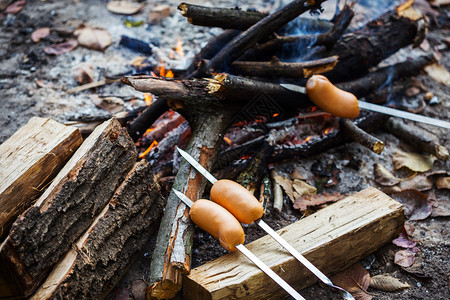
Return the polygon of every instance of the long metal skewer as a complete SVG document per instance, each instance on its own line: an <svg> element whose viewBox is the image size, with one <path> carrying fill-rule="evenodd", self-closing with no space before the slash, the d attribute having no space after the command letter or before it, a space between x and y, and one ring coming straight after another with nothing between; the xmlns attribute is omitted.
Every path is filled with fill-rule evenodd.
<svg viewBox="0 0 450 300"><path fill-rule="evenodd" d="M296 300L306 300L301 295L286 282L279 276L242 244L238 244L240 245L235 245L235 247L265 273ZM189 199L186 195L174 189L172 189L179 199L189 207L193 206L193 201Z"/></svg>
<svg viewBox="0 0 450 300"><path fill-rule="evenodd" d="M343 289L333 284L331 280L301 254L284 239L271 228L262 220L255 222L273 238L292 255L310 271L320 280L325 284L340 291L343 298L347 300L354 300L354 297L350 293ZM177 147L178 152L199 172L207 179L213 184L218 180L186 152Z"/></svg>

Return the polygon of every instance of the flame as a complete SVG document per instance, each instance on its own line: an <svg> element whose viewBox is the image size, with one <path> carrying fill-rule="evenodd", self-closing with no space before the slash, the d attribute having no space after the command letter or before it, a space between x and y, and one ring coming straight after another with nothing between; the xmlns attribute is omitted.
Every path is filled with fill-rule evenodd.
<svg viewBox="0 0 450 300"><path fill-rule="evenodd" d="M333 128L328 128L326 129L325 129L324 133L325 135L329 133L332 129Z"/></svg>
<svg viewBox="0 0 450 300"><path fill-rule="evenodd" d="M144 135L151 132L155 130L155 128L148 128L144 134Z"/></svg>
<svg viewBox="0 0 450 300"><path fill-rule="evenodd" d="M307 141L311 140L312 136L308 136L304 141L305 142L309 142Z"/></svg>
<svg viewBox="0 0 450 300"><path fill-rule="evenodd" d="M172 70L168 70L166 74L165 75L166 78L173 78L174 76L174 72L173 74Z"/></svg>
<svg viewBox="0 0 450 300"><path fill-rule="evenodd" d="M272 117L274 118L280 115L278 114L280 113L274 113Z"/></svg>
<svg viewBox="0 0 450 300"><path fill-rule="evenodd" d="M180 37L179 36L177 42L176 46L175 51L181 58L184 58L184 53L182 45L182 42Z"/></svg>
<svg viewBox="0 0 450 300"><path fill-rule="evenodd" d="M147 106L150 106L152 103L153 99L152 95L148 93L144 93L144 99Z"/></svg>
<svg viewBox="0 0 450 300"><path fill-rule="evenodd" d="M233 144L232 143L232 142L228 137L224 137L223 140L229 145Z"/></svg>
<svg viewBox="0 0 450 300"><path fill-rule="evenodd" d="M141 159L145 157L152 149L158 145L158 143L155 139L150 146L149 146L147 150L146 150L138 156Z"/></svg>
<svg viewBox="0 0 450 300"><path fill-rule="evenodd" d="M166 70L165 66L164 61L165 60L161 59L160 64L159 73L159 77L173 78L174 76L174 74L172 70Z"/></svg>

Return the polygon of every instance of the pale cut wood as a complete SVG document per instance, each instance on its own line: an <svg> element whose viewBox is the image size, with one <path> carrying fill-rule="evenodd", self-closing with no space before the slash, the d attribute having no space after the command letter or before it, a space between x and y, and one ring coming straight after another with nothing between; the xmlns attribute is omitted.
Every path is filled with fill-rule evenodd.
<svg viewBox="0 0 450 300"><path fill-rule="evenodd" d="M43 188L48 184L81 144L83 140L78 128L66 126L51 119L34 117L0 146L0 237L8 232L9 227L16 217L25 210L40 193Z"/></svg>
<svg viewBox="0 0 450 300"><path fill-rule="evenodd" d="M158 228L165 202L147 161L143 160L134 166L112 198L90 227L84 233L54 268L46 280L30 299L102 299L118 281L136 256L148 241L153 232Z"/></svg>
<svg viewBox="0 0 450 300"><path fill-rule="evenodd" d="M376 250L396 237L402 230L404 221L403 208L401 204L374 188L368 188L327 207L278 231L280 235L317 267L326 274L338 272ZM183 286L185 299L281 299L288 296L279 286L253 264L243 255L236 251L192 270L190 275L184 277ZM256 255L295 289L300 290L316 282L316 278L303 266L269 236L265 236L247 245L248 249Z"/></svg>
<svg viewBox="0 0 450 300"><path fill-rule="evenodd" d="M29 296L38 286L50 270L78 237L88 228L98 214L105 206L136 161L137 155L134 144L126 131L117 120L111 119L98 126L80 147L55 178L52 183L38 200L14 222L8 236L0 246L0 276L10 281L10 288L20 292L17 296Z"/></svg>

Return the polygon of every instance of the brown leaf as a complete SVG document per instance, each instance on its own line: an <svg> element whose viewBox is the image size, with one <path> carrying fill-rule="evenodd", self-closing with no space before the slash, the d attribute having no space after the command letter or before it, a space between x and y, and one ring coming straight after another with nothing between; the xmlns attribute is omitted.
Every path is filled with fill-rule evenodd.
<svg viewBox="0 0 450 300"><path fill-rule="evenodd" d="M39 42L41 39L47 37L50 33L50 28L48 27L42 27L44 28L40 28L34 31L31 36L32 41L35 43Z"/></svg>
<svg viewBox="0 0 450 300"><path fill-rule="evenodd" d="M431 4L434 6L439 6L437 7L441 6L450 5L450 0L433 0L432 2L431 0Z"/></svg>
<svg viewBox="0 0 450 300"><path fill-rule="evenodd" d="M77 41L74 39L70 39L65 42L58 44L57 44L44 48L44 52L47 54L52 55L60 55L71 51L77 47L78 45Z"/></svg>
<svg viewBox="0 0 450 300"><path fill-rule="evenodd" d="M144 3L133 2L129 1L111 1L107 3L107 9L112 12L118 14L128 15L132 15L137 13L144 7Z"/></svg>
<svg viewBox="0 0 450 300"><path fill-rule="evenodd" d="M26 0L18 0L20 1L16 1L7 7L4 12L8 14L15 14L21 11L26 4Z"/></svg>
<svg viewBox="0 0 450 300"><path fill-rule="evenodd" d="M146 292L147 284L142 280L136 280L134 281L133 281L131 289L133 296L134 300L146 300Z"/></svg>
<svg viewBox="0 0 450 300"><path fill-rule="evenodd" d="M295 179L293 183L294 195L295 198L298 198L302 196L316 194L317 192L317 188L314 188L316 187L310 185L304 181L296 179Z"/></svg>
<svg viewBox="0 0 450 300"><path fill-rule="evenodd" d="M81 84L85 84L90 83L94 81L93 69L91 65L85 63L85 64L80 65L74 72L74 79Z"/></svg>
<svg viewBox="0 0 450 300"><path fill-rule="evenodd" d="M427 195L416 190L405 190L398 193L393 194L392 197L402 203L404 207L405 212L405 216L407 216L409 220L421 220L425 219L430 215L432 210L431 201L429 201Z"/></svg>
<svg viewBox="0 0 450 300"><path fill-rule="evenodd" d="M393 240L392 243L399 247L408 248L413 248L416 246L416 242L410 240L406 231L404 227L399 237Z"/></svg>
<svg viewBox="0 0 450 300"><path fill-rule="evenodd" d="M81 25L74 33L78 40L79 44L90 49L101 51L104 51L112 42L111 36L108 31L102 28L92 28Z"/></svg>
<svg viewBox="0 0 450 300"><path fill-rule="evenodd" d="M396 253L394 259L394 263L402 267L409 267L414 263L415 259L415 252L411 250L407 249L405 250L401 250Z"/></svg>
<svg viewBox="0 0 450 300"><path fill-rule="evenodd" d="M159 5L155 7L149 12L147 20L149 24L153 24L157 25L161 23L165 18L169 17L171 12L170 7L171 6L165 5Z"/></svg>
<svg viewBox="0 0 450 300"><path fill-rule="evenodd" d="M413 86L405 90L405 95L409 97L417 96L420 92L420 89L417 87Z"/></svg>
<svg viewBox="0 0 450 300"><path fill-rule="evenodd" d="M450 216L450 200L433 200L432 203L432 211L431 216L434 217L446 217Z"/></svg>
<svg viewBox="0 0 450 300"><path fill-rule="evenodd" d="M377 183L383 186L393 186L399 183L400 179L394 176L390 171L386 169L383 165L377 163L375 164L374 165L374 178Z"/></svg>
<svg viewBox="0 0 450 300"><path fill-rule="evenodd" d="M124 108L124 102L121 98L115 97L107 97L101 98L97 95L93 95L90 97L96 106L105 110L113 114L122 111Z"/></svg>
<svg viewBox="0 0 450 300"><path fill-rule="evenodd" d="M438 63L434 63L434 64L429 65L424 68L428 75L435 80L448 86L450 86L450 74L448 70L444 67Z"/></svg>
<svg viewBox="0 0 450 300"><path fill-rule="evenodd" d="M366 270L361 264L357 263L343 271L333 276L331 279L334 284L341 287L349 292L358 300L368 300L373 299L371 295L367 293L367 289L370 283L370 276L367 270Z"/></svg>
<svg viewBox="0 0 450 300"><path fill-rule="evenodd" d="M421 191L425 191L430 190L433 186L433 180L427 175L423 174L419 174L419 175L414 176L407 180L403 180L401 181L399 186L401 190L415 189L416 190Z"/></svg>
<svg viewBox="0 0 450 300"><path fill-rule="evenodd" d="M326 193L311 195L302 196L302 197L295 199L294 203L294 207L295 209L299 209L301 211L305 211L308 207L315 206L331 202L335 202L342 199L346 197L346 195L336 192L330 194Z"/></svg>
<svg viewBox="0 0 450 300"><path fill-rule="evenodd" d="M293 187L293 181L289 178L282 176L277 172L273 172L273 178L278 185L280 185L291 200L292 201L294 201L295 200Z"/></svg>
<svg viewBox="0 0 450 300"><path fill-rule="evenodd" d="M387 292L394 292L402 290L410 287L410 285L406 283L404 283L397 279L393 277L385 275L377 275L373 277L372 277L370 281L370 287L376 289Z"/></svg>
<svg viewBox="0 0 450 300"><path fill-rule="evenodd" d="M410 153L398 150L394 153L393 160L395 170L405 167L415 172L425 172L430 170L435 160L435 157L431 155L427 156L415 153Z"/></svg>
<svg viewBox="0 0 450 300"><path fill-rule="evenodd" d="M450 177L441 177L436 180L436 185L438 189L450 189Z"/></svg>

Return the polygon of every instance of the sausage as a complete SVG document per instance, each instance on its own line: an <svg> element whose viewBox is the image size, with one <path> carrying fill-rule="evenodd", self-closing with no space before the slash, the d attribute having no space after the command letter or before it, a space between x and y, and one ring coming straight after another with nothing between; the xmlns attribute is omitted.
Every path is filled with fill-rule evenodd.
<svg viewBox="0 0 450 300"><path fill-rule="evenodd" d="M190 219L198 226L209 233L220 242L220 243L226 250L231 251L238 250L234 247L239 244L243 244L245 240L245 235L241 225L237 219L227 210L219 205L211 201L203 199L197 199L192 206L190 210Z"/></svg>
<svg viewBox="0 0 450 300"><path fill-rule="evenodd" d="M315 103L319 108L336 116L344 118L354 118L358 116L359 112L359 107L357 98L353 94L340 89L335 86L323 75L314 75L306 82L306 91L311 101Z"/></svg>
<svg viewBox="0 0 450 300"><path fill-rule="evenodd" d="M236 182L227 179L223 179L214 183L210 193L211 200L217 203L228 210L232 214L242 223L249 224L262 217L264 212L261 203L245 188Z"/></svg>

